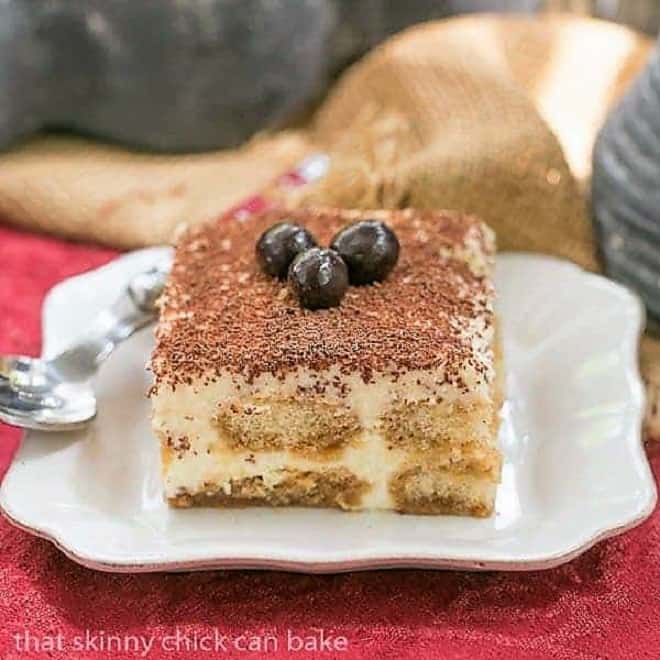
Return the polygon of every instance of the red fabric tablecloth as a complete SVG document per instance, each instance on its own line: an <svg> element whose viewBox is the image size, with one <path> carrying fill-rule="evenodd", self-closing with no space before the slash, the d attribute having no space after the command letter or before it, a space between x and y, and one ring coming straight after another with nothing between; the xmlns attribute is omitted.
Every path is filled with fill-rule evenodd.
<svg viewBox="0 0 660 660"><path fill-rule="evenodd" d="M656 511L649 521L629 533L601 543L571 563L553 570L518 574L441 572L402 570L319 576L253 571L179 574L111 575L92 571L74 564L48 542L32 537L0 519L0 658L140 658L138 649L150 648L147 658L288 657L379 658L567 658L660 658L660 514ZM40 304L47 290L61 279L111 260L115 252L32 235L0 227L0 352L40 353ZM21 435L16 430L0 426L0 470L4 473ZM660 447L649 449L656 478L660 472ZM296 650L304 643L326 647L317 653ZM239 650L249 643L262 645L264 652Z"/></svg>

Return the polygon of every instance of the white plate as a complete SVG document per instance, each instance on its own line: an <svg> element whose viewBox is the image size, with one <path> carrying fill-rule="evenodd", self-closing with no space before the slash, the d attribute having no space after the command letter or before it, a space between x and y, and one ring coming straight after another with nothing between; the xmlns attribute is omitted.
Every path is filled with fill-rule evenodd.
<svg viewBox="0 0 660 660"><path fill-rule="evenodd" d="M497 282L507 370L507 394L501 437L505 460L494 516L486 520L455 517L404 516L392 513L351 513L309 509L169 510L161 499L157 445L149 430L148 376L143 369L152 345L151 330L142 331L118 350L98 377L99 416L86 432L60 434L28 433L2 485L0 503L6 515L18 526L51 540L73 559L93 568L115 571L178 570L217 567L253 567L325 572L384 567L417 567L524 570L555 566L576 556L599 540L635 526L652 512L657 494L640 439L644 395L637 368L637 343L644 316L639 301L623 287L552 258L527 255L503 255L498 258ZM44 306L45 353L51 355L71 340L132 274L149 266L163 251L154 249L129 254L98 270L63 282L50 293Z"/></svg>

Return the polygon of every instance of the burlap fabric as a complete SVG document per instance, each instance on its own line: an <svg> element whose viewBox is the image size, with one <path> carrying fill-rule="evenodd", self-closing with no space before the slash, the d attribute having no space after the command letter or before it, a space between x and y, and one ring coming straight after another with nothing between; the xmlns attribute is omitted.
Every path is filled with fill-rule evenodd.
<svg viewBox="0 0 660 660"><path fill-rule="evenodd" d="M594 20L552 15L537 19L488 16L470 16L416 26L388 41L344 73L308 124L301 129L260 137L239 151L168 157L133 153L119 148L81 140L58 138L39 139L0 158L0 216L15 224L127 248L170 241L179 225L205 221L259 189L306 154L320 149L331 155L330 172L320 183L286 202L367 208L412 206L466 209L481 216L496 229L500 249L536 251L560 255L592 270L598 267L585 196L593 140L609 108L644 63L652 43L626 28ZM660 398L660 348L651 340L643 341L643 369L649 385L648 433L660 436L656 399Z"/></svg>

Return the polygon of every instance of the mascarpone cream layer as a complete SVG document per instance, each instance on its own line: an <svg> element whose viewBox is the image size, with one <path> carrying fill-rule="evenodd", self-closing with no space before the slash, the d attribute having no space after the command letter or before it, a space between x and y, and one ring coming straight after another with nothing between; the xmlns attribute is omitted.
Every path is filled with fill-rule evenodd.
<svg viewBox="0 0 660 660"><path fill-rule="evenodd" d="M231 481L254 476L261 476L266 486L273 486L286 477L286 470L319 471L344 467L361 480L368 482L372 486L364 495L360 508L371 509L394 509L394 503L389 491L390 480L406 464L406 452L398 449L388 449L384 440L377 433L364 433L361 441L346 448L337 460L315 460L287 451L256 452L228 450L217 447L209 454L192 450L204 442L194 442L184 458L172 460L164 471L165 493L166 497L174 497L182 492L197 493L217 490L231 496ZM488 498L496 487L495 483L483 477L447 473L443 479L447 487L468 489L473 497Z"/></svg>
<svg viewBox="0 0 660 660"><path fill-rule="evenodd" d="M491 358L483 362L489 365L483 374L467 363L462 370L461 377L465 387L461 389L444 381L444 369L412 370L396 377L385 374L375 375L371 382L365 383L359 374L342 374L338 368L318 372L299 368L282 379L263 373L251 383L237 374L226 372L219 376L210 377L208 381L198 379L189 384L178 384L175 389L163 383L152 396L154 430L168 430L172 435L185 434L200 437L213 428L213 438L217 441L217 429L211 425L219 403L244 399L279 399L306 400L344 406L354 414L364 430L375 427L383 414L396 402L412 403L422 401L433 403L439 401L473 403L491 400L494 375Z"/></svg>
<svg viewBox="0 0 660 660"><path fill-rule="evenodd" d="M380 417L397 401L460 401L466 404L490 398L490 389L482 374L465 369L464 379L470 390L469 394L444 382L443 370L410 371L396 379L383 375L366 384L359 375L344 375L333 369L322 372L299 370L282 380L265 373L251 383L234 374L228 373L207 383L199 380L187 385L177 385L176 390L162 385L152 396L154 429L161 437L171 437L174 456L164 468L165 494L172 498L182 491L191 493L204 492L206 483L231 494L231 479L259 476L271 484L284 477L283 469L317 470L345 467L357 477L370 483L372 487L363 500L364 508L392 509L393 503L388 488L391 477L403 468L409 456L405 450L389 448L378 430ZM223 439L219 427L213 423L219 403L243 398L280 399L285 397L301 400L307 399L344 406L354 413L363 429L359 440L344 448L335 460L332 455L319 459L289 451L256 451L231 449ZM470 476L447 475L447 485L469 484L475 495L486 495L494 488L491 482Z"/></svg>

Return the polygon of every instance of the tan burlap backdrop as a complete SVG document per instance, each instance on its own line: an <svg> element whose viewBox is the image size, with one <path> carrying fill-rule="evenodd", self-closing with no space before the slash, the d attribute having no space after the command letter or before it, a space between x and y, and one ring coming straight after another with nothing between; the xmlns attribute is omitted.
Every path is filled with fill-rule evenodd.
<svg viewBox="0 0 660 660"><path fill-rule="evenodd" d="M391 39L352 67L337 83L310 122L303 128L260 137L239 151L185 156L153 156L81 140L58 138L39 139L0 158L0 217L16 224L73 237L129 248L169 241L181 224L206 221L260 188L307 153L322 150L331 154L331 171L319 184L286 201L363 208L404 206L462 208L479 214L496 229L500 249L540 251L566 257L589 269L598 269L585 199L593 140L609 108L644 64L651 42L624 27L593 20L562 16L537 19L488 16L471 16L417 26ZM643 341L643 367L649 386L649 433L660 436L655 410L660 387L660 349L652 339Z"/></svg>

